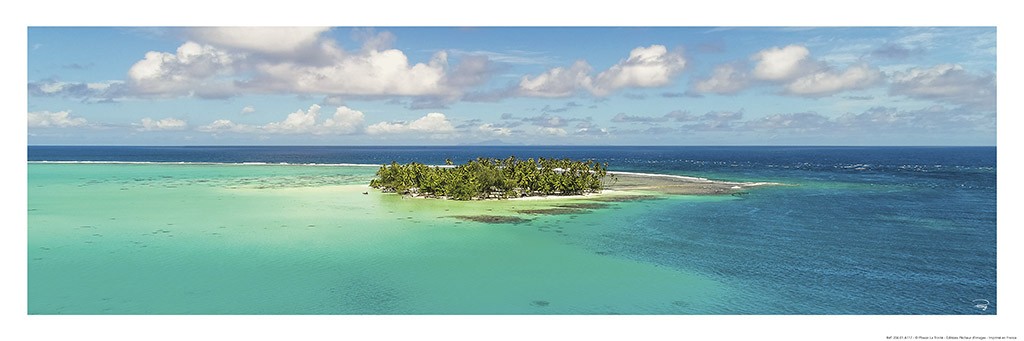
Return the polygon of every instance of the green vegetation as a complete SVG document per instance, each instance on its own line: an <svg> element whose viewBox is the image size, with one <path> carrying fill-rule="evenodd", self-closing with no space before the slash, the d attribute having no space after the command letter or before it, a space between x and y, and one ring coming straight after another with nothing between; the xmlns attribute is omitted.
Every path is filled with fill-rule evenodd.
<svg viewBox="0 0 1024 341"><path fill-rule="evenodd" d="M511 198L542 195L575 195L600 191L603 187L602 181L607 176L607 164L602 164L591 161L577 161L569 159L533 159L521 160L511 156L505 159L478 158L465 164L452 167L451 160L446 160L446 167L429 166L415 162L403 165L396 162L381 167L369 185L385 192L461 200L499 198Z"/></svg>

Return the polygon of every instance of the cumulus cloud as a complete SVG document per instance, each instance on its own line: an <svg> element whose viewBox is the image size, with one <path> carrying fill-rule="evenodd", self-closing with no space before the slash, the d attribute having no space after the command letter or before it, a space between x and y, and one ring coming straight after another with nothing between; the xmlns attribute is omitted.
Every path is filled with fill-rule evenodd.
<svg viewBox="0 0 1024 341"><path fill-rule="evenodd" d="M69 110L63 110L65 111L51 112L47 111L35 112L27 112L27 122L29 128L62 128L84 126L89 125L86 119L79 117L72 117Z"/></svg>
<svg viewBox="0 0 1024 341"><path fill-rule="evenodd" d="M496 70L486 56L466 56L453 66L449 64L447 51L438 51L426 62L412 62L403 51L389 47L395 36L387 32L365 34L362 49L347 51L342 49L336 41L324 35L326 28L241 27L237 28L195 28L187 31L190 39L173 52L150 51L128 71L128 84L133 95L148 97L196 96L210 98L220 98L249 93L285 93L363 96L433 96L450 102L461 96L466 88L485 83Z"/></svg>
<svg viewBox="0 0 1024 341"><path fill-rule="evenodd" d="M216 80L216 76L225 76L232 73L234 64L238 57L216 47L189 41L179 47L175 53L160 52L152 51L146 53L144 59L135 63L128 71L128 83L135 94L160 97L169 97L192 94L202 97L222 97L228 95L233 91L230 82Z"/></svg>
<svg viewBox="0 0 1024 341"><path fill-rule="evenodd" d="M350 134L360 131L364 122L364 114L360 111L349 108L344 106L338 107L332 117L326 119L321 123L317 123L321 110L321 106L315 104L310 106L308 110L299 110L290 114L282 121L269 123L261 127L261 130L269 133L292 134L312 133L315 134Z"/></svg>
<svg viewBox="0 0 1024 341"><path fill-rule="evenodd" d="M322 107L314 103L306 110L298 110L287 115L282 121L272 122L262 125L254 125L240 124L224 119L216 120L210 124L198 127L197 131L213 133L227 132L242 133L297 134L313 134L317 135L336 134L352 134L362 131L364 122L364 114L360 111L343 106L337 108L332 116L320 122L319 118Z"/></svg>
<svg viewBox="0 0 1024 341"><path fill-rule="evenodd" d="M694 91L701 93L733 94L745 89L750 82L746 73L736 64L724 64L716 67L709 78L694 82L692 87Z"/></svg>
<svg viewBox="0 0 1024 341"><path fill-rule="evenodd" d="M80 98L88 100L111 100L123 96L125 91L125 85L123 81L91 82L67 82L52 80L44 80L46 81L28 82L28 94L32 96L47 97L57 97Z"/></svg>
<svg viewBox="0 0 1024 341"><path fill-rule="evenodd" d="M567 131L562 128L548 127L538 127L537 132L543 135L556 136L563 137L568 135Z"/></svg>
<svg viewBox="0 0 1024 341"><path fill-rule="evenodd" d="M648 47L638 47L632 50L627 58L594 76L590 76L593 69L585 60L576 61L571 67L557 67L535 76L523 76L518 84L517 93L522 96L541 97L568 97L584 89L596 96L606 96L620 89L660 87L670 84L673 78L683 70L687 62L680 52L670 51L663 45L652 45Z"/></svg>
<svg viewBox="0 0 1024 341"><path fill-rule="evenodd" d="M840 92L850 90L864 89L878 84L883 78L882 72L877 69L862 63L854 65L841 72L837 72L832 70L820 70L796 79L785 85L786 92L793 95L817 97L818 96L827 96Z"/></svg>
<svg viewBox="0 0 1024 341"><path fill-rule="evenodd" d="M237 133L249 133L259 131L258 127L250 125L235 123L229 120L223 119L219 119L212 122L211 124L202 126L196 128L199 132L216 133L230 132Z"/></svg>
<svg viewBox="0 0 1024 341"><path fill-rule="evenodd" d="M511 136L512 132L510 128L502 127L498 127L490 123L486 123L478 126L476 130L480 133L491 136Z"/></svg>
<svg viewBox="0 0 1024 341"><path fill-rule="evenodd" d="M199 27L187 29L186 34L194 40L230 49L269 54L289 54L304 50L315 46L320 39L321 35L330 29L326 27Z"/></svg>
<svg viewBox="0 0 1024 341"><path fill-rule="evenodd" d="M255 112L257 110L252 106L246 106L241 109L241 113L243 114L247 114Z"/></svg>
<svg viewBox="0 0 1024 341"><path fill-rule="evenodd" d="M761 80L776 81L787 81L807 73L817 67L816 63L809 58L810 52L806 47L799 45L790 45L783 47L774 47L760 51L752 56L750 59L756 63L751 74L756 78Z"/></svg>
<svg viewBox="0 0 1024 341"><path fill-rule="evenodd" d="M902 95L913 98L937 100L948 103L966 105L983 109L994 109L996 102L996 79L994 74L984 74L980 75L967 72L961 65L953 64L942 64L929 68L912 68L902 72L897 72L892 76L890 93L896 95Z"/></svg>
<svg viewBox="0 0 1024 341"><path fill-rule="evenodd" d="M614 65L607 70L598 74L594 79L592 86L589 90L596 95L604 96L616 90L624 88L647 88L664 86L669 84L673 78L683 70L686 64L685 58L678 52L670 52L664 45L652 45L648 47L637 47L631 51L628 58Z"/></svg>
<svg viewBox="0 0 1024 341"><path fill-rule="evenodd" d="M551 69L539 75L533 77L527 76L522 77L518 88L519 94L524 96L541 97L567 97L575 94L578 89L588 86L591 82L590 74L592 67L585 61L580 60L575 62L572 66L568 68L558 67Z"/></svg>
<svg viewBox="0 0 1024 341"><path fill-rule="evenodd" d="M136 130L141 131L167 131L184 130L188 126L186 121L174 118L167 118L156 120L147 117L140 120L140 123L134 124L137 127Z"/></svg>
<svg viewBox="0 0 1024 341"><path fill-rule="evenodd" d="M444 81L447 64L447 53L439 52L427 63L411 64L405 54L399 50L392 49L380 51L373 50L363 54L341 56L328 66L305 66L292 63L263 64L254 66L261 76L244 83L244 88L309 93L343 94L354 95L406 95L410 96L447 94L453 91Z"/></svg>
<svg viewBox="0 0 1024 341"><path fill-rule="evenodd" d="M329 132L345 134L355 133L361 129L364 122L364 114L360 111L343 106L337 108L333 116L325 120L322 126Z"/></svg>
<svg viewBox="0 0 1024 341"><path fill-rule="evenodd" d="M313 104L307 111L299 110L291 113L282 121L269 123L262 127L264 131L272 133L306 133L311 132L316 126L316 120L321 108L319 105Z"/></svg>
<svg viewBox="0 0 1024 341"><path fill-rule="evenodd" d="M604 128L590 127L583 127L575 130L573 134L577 136L605 136L610 134L608 129Z"/></svg>
<svg viewBox="0 0 1024 341"><path fill-rule="evenodd" d="M455 128L443 113L434 113L430 113L416 120L409 122L381 122L371 125L366 128L366 132L370 134L391 134L414 133L445 134L455 133Z"/></svg>
<svg viewBox="0 0 1024 341"><path fill-rule="evenodd" d="M795 96L814 97L829 96L840 92L870 88L883 82L884 74L877 68L862 62L852 64L843 69L822 61L814 59L806 47L799 45L789 45L784 47L773 47L759 51L749 58L755 65L748 71L739 63L723 64L716 67L709 78L698 80L691 84L691 92L698 94L704 93L735 94L755 84L764 84L782 87L782 94Z"/></svg>

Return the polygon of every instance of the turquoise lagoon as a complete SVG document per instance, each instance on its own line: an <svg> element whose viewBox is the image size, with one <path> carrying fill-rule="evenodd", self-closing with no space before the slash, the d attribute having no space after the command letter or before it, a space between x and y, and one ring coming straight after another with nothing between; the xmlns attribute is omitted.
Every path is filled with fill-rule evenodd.
<svg viewBox="0 0 1024 341"><path fill-rule="evenodd" d="M625 224L649 218L651 208L668 204L730 201L733 197L668 196L653 200L597 203L596 198L462 202L409 198L376 192L366 186L376 167L255 164L93 163L29 163L28 170L28 312L32 314L679 314L735 312L731 300L762 294L735 289L710 276L624 256L601 242ZM522 217L525 221L514 223L490 223L457 218L478 215ZM564 209L558 214L524 214L517 210L541 210L588 202L588 209Z"/></svg>

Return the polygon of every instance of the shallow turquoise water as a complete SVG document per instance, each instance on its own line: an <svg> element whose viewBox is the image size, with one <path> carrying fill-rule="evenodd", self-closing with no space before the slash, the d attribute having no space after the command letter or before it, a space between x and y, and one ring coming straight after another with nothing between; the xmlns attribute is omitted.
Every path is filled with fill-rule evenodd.
<svg viewBox="0 0 1024 341"><path fill-rule="evenodd" d="M607 207L568 215L521 215L532 220L519 224L491 224L459 220L450 216L479 214L508 215L515 209L548 207L566 200L462 202L415 199L377 193L365 187L376 168L370 167L257 165L136 164L34 164L28 165L28 309L30 314L649 314L728 313L736 290L711 277L626 256L607 248L601 237L618 232L623 226L606 223L610 219L641 220L653 206L731 200L723 197L675 197L665 200L613 203Z"/></svg>
<svg viewBox="0 0 1024 341"><path fill-rule="evenodd" d="M101 313L229 313L556 314L997 314L996 237L996 153L994 147L449 147L163 147L29 146L29 311L49 314L78 312ZM700 176L714 179L781 182L795 186L764 187L736 197L665 196L661 199L621 203L583 213L543 217L511 211L558 206L559 201L458 203L433 200L407 200L363 190L375 167L354 167L353 163L465 161L480 156L505 158L509 155L586 159L609 162L613 170ZM531 220L521 224L482 224L452 218L479 214L520 216Z"/></svg>

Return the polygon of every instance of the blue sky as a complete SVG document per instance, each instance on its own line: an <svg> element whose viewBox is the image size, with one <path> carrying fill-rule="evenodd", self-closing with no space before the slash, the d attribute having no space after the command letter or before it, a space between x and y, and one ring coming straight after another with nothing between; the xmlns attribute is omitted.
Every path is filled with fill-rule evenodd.
<svg viewBox="0 0 1024 341"><path fill-rule="evenodd" d="M215 145L449 145L469 143L601 145L996 145L996 29L992 27L428 27L278 27L274 28L222 27L28 27L28 144Z"/></svg>

